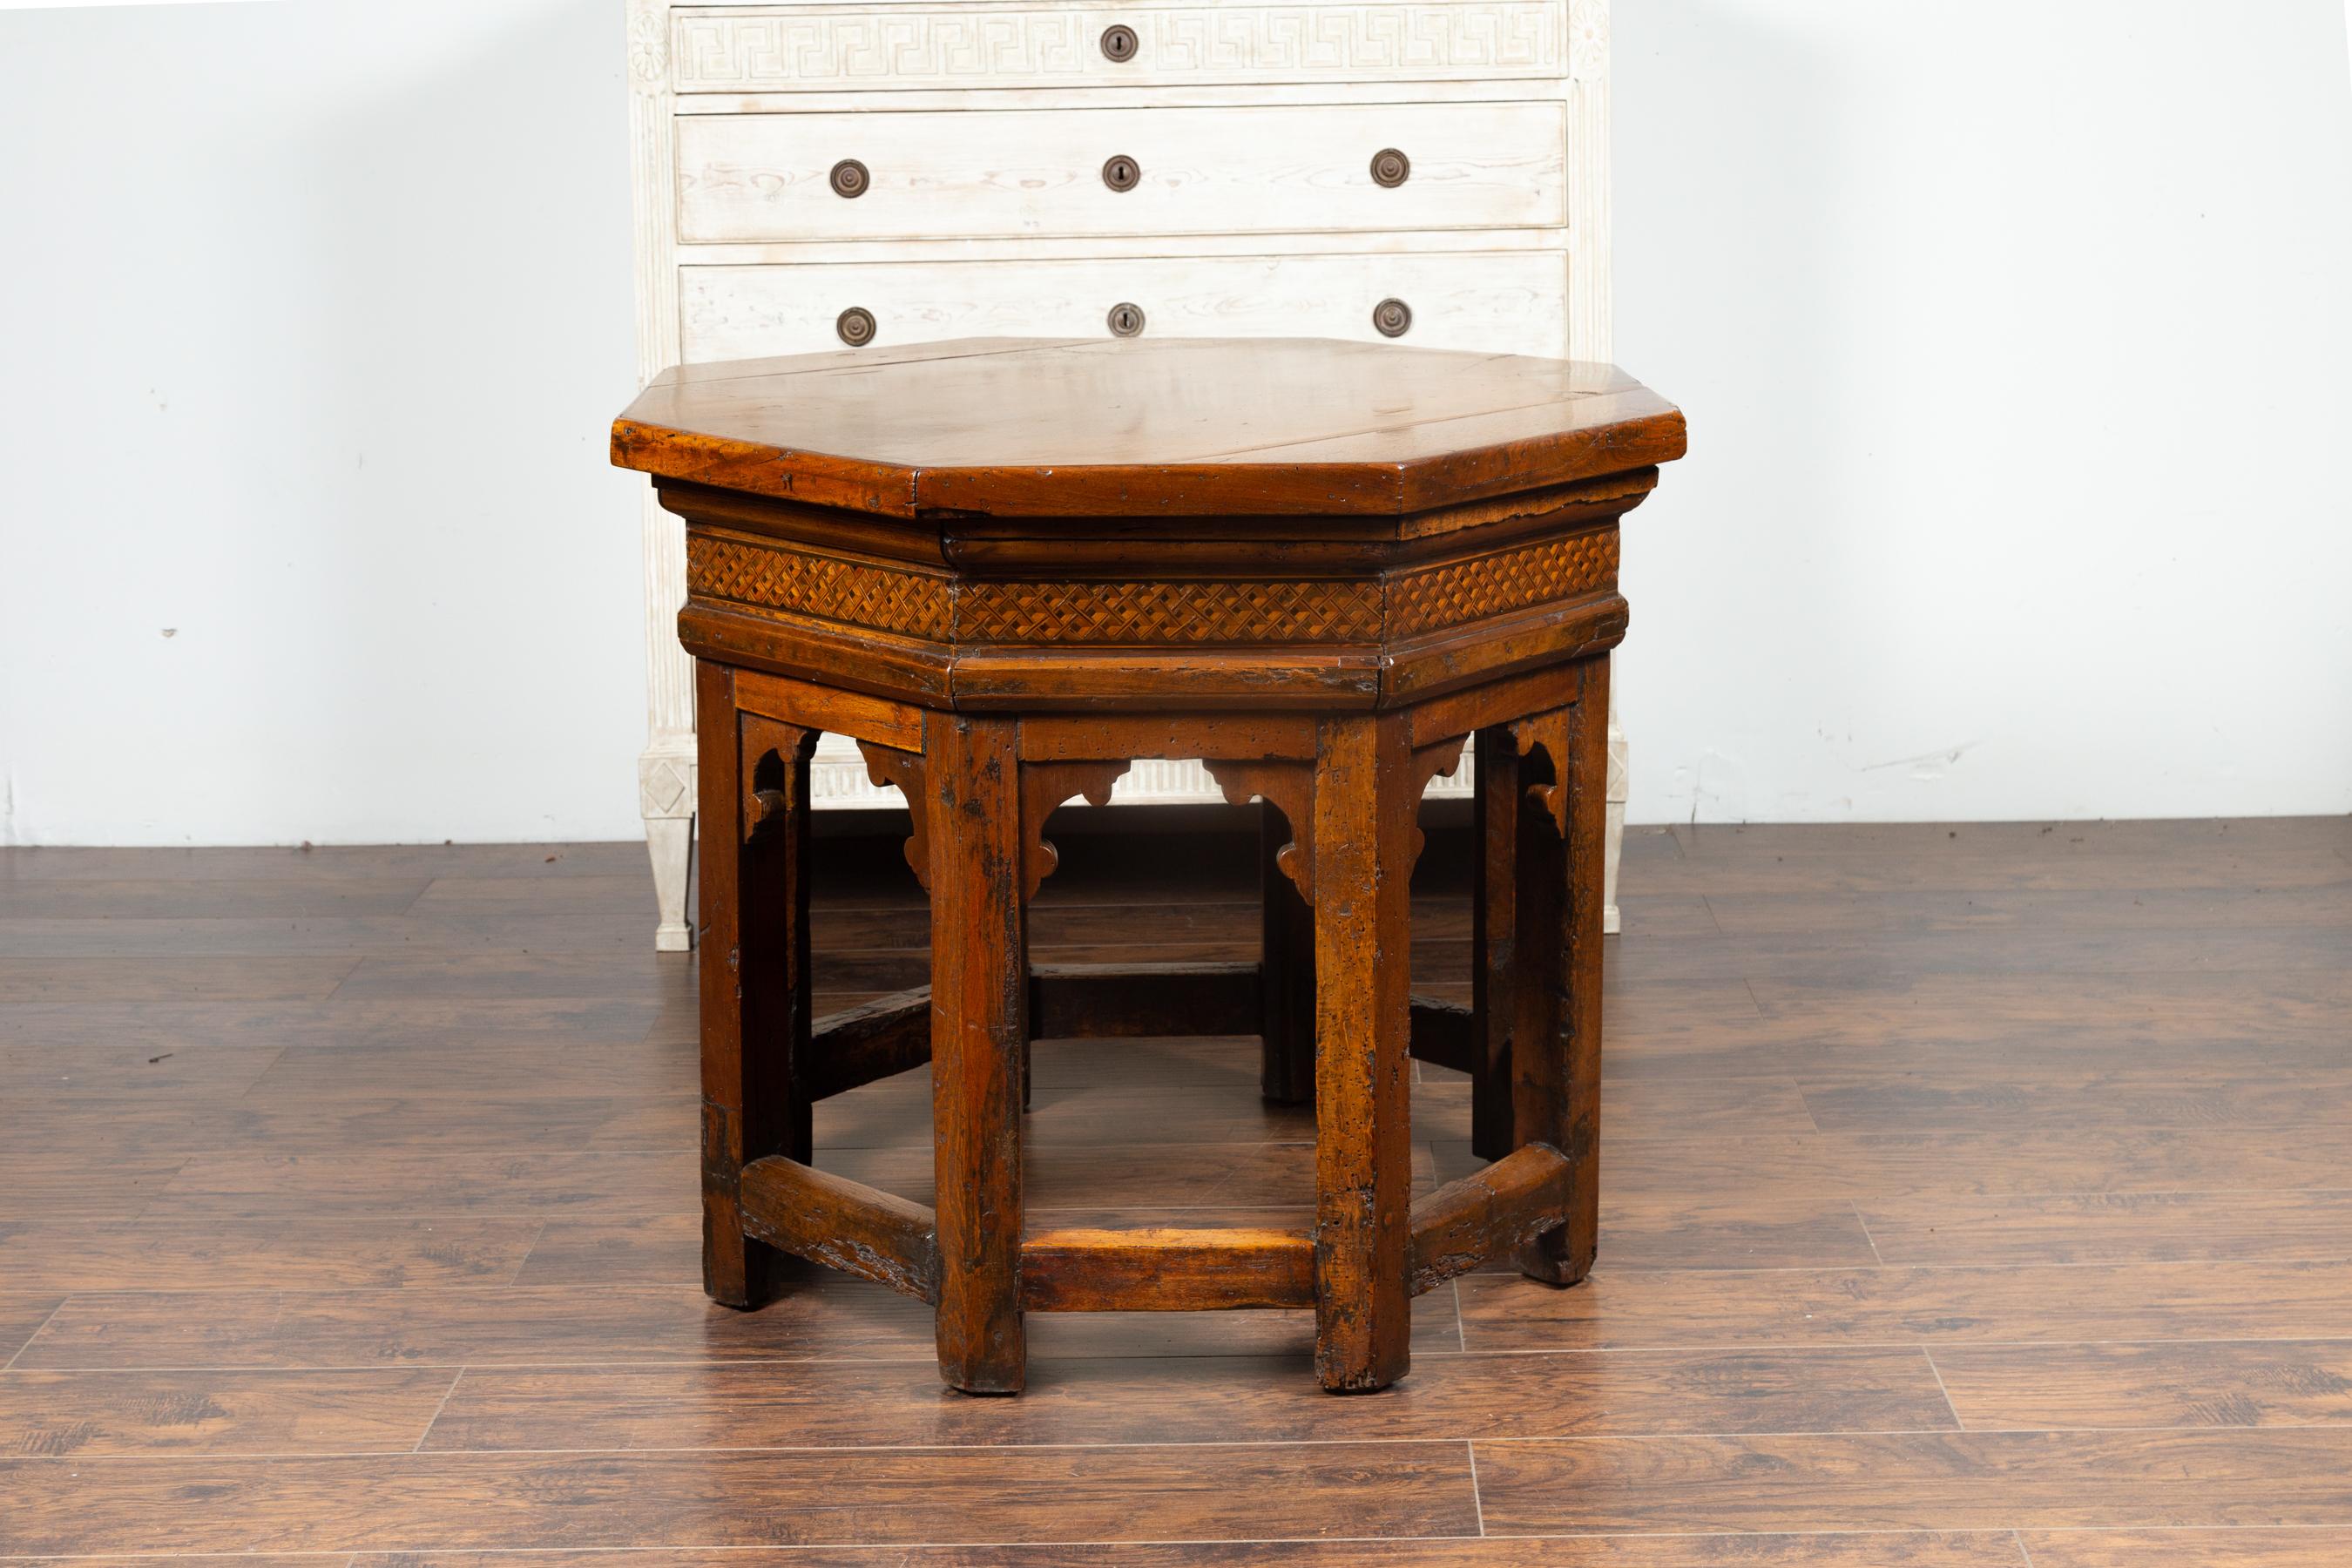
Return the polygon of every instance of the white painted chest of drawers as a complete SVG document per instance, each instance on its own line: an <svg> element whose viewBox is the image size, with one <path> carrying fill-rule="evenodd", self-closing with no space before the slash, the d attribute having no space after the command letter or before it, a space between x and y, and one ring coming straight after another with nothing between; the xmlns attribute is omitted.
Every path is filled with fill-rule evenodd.
<svg viewBox="0 0 2352 1568"><path fill-rule="evenodd" d="M1610 357L1608 0L1424 0L1412 4L1244 0L867 0L852 5L631 3L628 16L641 376L682 363L980 336L1190 335L1329 337L1600 359ZM673 628L685 593L682 530L647 498L645 518L650 732L639 784L661 908L656 946L683 949L693 804L692 676ZM886 805L852 749L826 740L813 769L818 805ZM1221 799L1197 763L1141 762L1119 784L1121 800ZM1611 930L1623 786L1622 743L1612 744ZM1462 794L1468 773L1434 788Z"/></svg>

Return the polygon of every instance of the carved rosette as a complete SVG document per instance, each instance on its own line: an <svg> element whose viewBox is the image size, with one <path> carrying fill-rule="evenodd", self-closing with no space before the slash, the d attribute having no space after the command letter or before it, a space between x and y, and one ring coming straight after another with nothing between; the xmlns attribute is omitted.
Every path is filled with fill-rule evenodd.
<svg viewBox="0 0 2352 1568"><path fill-rule="evenodd" d="M1610 0L1569 0L1569 56L1570 78L1579 81L1601 81L1608 77L1610 61Z"/></svg>
<svg viewBox="0 0 2352 1568"><path fill-rule="evenodd" d="M667 9L666 5L640 5L632 6L628 22L627 68L634 91L656 95L668 91L669 68Z"/></svg>

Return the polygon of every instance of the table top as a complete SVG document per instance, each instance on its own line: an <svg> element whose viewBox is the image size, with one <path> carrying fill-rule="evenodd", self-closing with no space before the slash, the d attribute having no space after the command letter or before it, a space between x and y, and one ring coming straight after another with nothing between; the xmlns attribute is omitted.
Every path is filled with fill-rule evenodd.
<svg viewBox="0 0 2352 1568"><path fill-rule="evenodd" d="M667 479L901 517L934 511L1015 516L1403 513L1646 468L1683 455L1684 418L1673 405L1610 364L1320 340L1144 339L1066 341L980 340L676 367L656 377L613 426L613 462Z"/></svg>

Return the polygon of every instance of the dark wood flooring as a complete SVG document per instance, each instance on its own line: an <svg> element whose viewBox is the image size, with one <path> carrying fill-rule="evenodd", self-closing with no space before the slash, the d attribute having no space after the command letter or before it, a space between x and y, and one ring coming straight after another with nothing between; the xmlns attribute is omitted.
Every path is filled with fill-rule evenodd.
<svg viewBox="0 0 2352 1568"><path fill-rule="evenodd" d="M1297 1314L1034 1317L1030 1393L982 1402L942 1392L919 1305L836 1276L748 1316L708 1306L698 1289L692 958L651 953L649 885L637 846L0 853L0 1555L406 1554L408 1563L667 1568L834 1564L1819 1564L1948 1568L2352 1564L2352 823L2326 821L1693 830L1633 834L1610 973L1603 1246L1594 1279L1566 1292L1483 1272L1419 1300L1412 1375L1388 1394L1339 1400L1317 1392ZM1030 1189L1039 1220L1214 1218L1300 1208L1311 1177L1309 1118L1259 1102L1251 1039L1040 1044ZM1034 919L1041 959L1250 957L1255 926L1246 841L1200 837L1167 851L1075 837ZM826 844L816 940L829 1004L921 982L926 920L889 846ZM819 1162L921 1200L930 1188L923 1085L902 1078L824 1106ZM1465 995L1468 922L1455 837L1434 834L1416 900L1418 988ZM1468 1169L1466 1080L1431 1068L1415 1089L1417 1182Z"/></svg>

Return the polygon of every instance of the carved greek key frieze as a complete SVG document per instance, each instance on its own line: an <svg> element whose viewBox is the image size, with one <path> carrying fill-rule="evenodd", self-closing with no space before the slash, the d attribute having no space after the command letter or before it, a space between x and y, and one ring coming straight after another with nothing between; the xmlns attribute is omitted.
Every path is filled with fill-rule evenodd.
<svg viewBox="0 0 2352 1568"><path fill-rule="evenodd" d="M1083 79L1264 80L1331 72L1362 79L1437 73L1559 75L1566 62L1562 0L1473 0L1458 4L1284 5L1250 7L1187 6L1146 13L1029 9L916 12L681 13L674 20L672 55L677 91L740 91L880 82L895 87L1049 84ZM1113 68L1100 58L1094 39L1108 19L1127 21L1141 37L1134 66Z"/></svg>
<svg viewBox="0 0 2352 1568"><path fill-rule="evenodd" d="M1390 635L1402 637L1612 588L1616 584L1620 549L1618 532L1612 528L1547 541L1522 548L1399 574L1391 583Z"/></svg>

